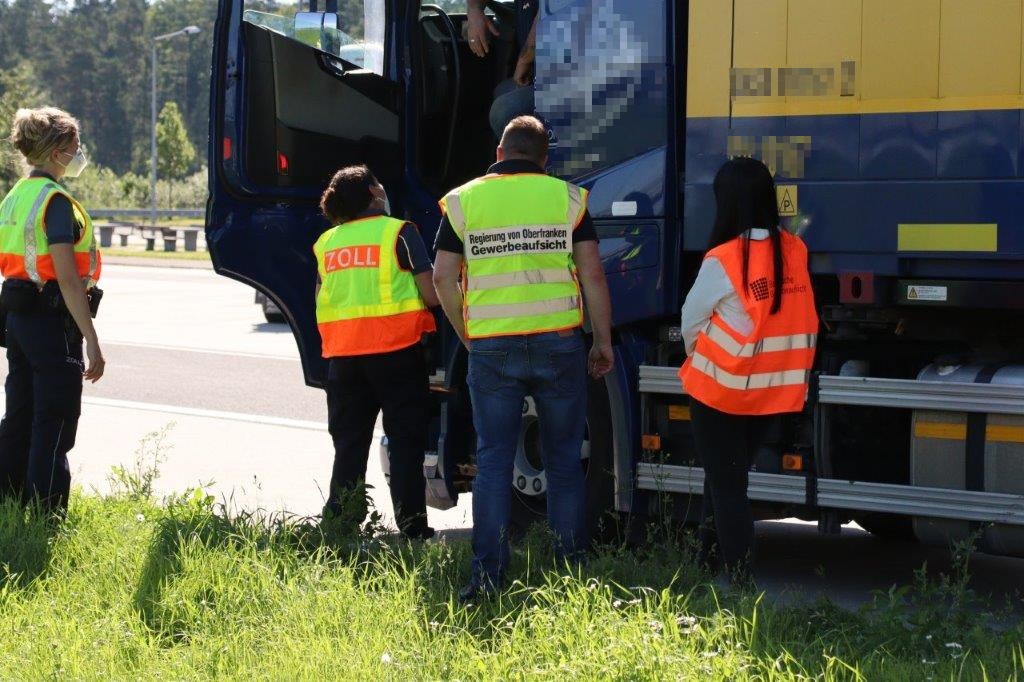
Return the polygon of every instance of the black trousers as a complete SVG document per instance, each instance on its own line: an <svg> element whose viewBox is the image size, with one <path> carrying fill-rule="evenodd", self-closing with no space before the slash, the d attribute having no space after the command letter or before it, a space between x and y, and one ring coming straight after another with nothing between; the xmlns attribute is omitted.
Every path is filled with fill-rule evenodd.
<svg viewBox="0 0 1024 682"><path fill-rule="evenodd" d="M395 515L400 531L416 537L426 529L425 481L423 473L424 451L427 443L429 422L429 376L423 349L418 345L402 350L381 354L330 359L327 390L329 430L334 442L335 456L329 496L324 515L340 516L351 522L361 523L367 512L365 500L351 494L364 481L377 415L383 411L383 426L389 442L390 458L390 491Z"/></svg>
<svg viewBox="0 0 1024 682"><path fill-rule="evenodd" d="M0 495L18 498L26 504L38 499L49 511L64 512L70 491L70 472L67 454L74 445L81 408L83 360L81 335L73 324L68 324L63 316L50 313L11 313L6 318L6 336L9 371L6 381L6 412L0 425Z"/></svg>
<svg viewBox="0 0 1024 682"><path fill-rule="evenodd" d="M730 572L744 571L748 569L753 547L753 519L750 502L747 495L748 473L758 450L777 421L778 416L749 416L726 414L692 399L690 403L692 425L697 452L702 460L705 472L705 479L700 537L702 561L713 565L719 559Z"/></svg>

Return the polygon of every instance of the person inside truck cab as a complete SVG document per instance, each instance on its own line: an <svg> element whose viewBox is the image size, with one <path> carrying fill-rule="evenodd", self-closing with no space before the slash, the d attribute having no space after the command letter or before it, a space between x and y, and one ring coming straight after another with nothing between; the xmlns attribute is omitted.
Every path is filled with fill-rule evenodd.
<svg viewBox="0 0 1024 682"><path fill-rule="evenodd" d="M819 325L807 262L807 249L801 239L780 228L775 186L770 170L761 162L752 158L734 158L718 171L713 186L717 210L709 248L682 309L682 330L687 356L679 374L689 398L695 446L705 471L700 548L700 564L714 571L720 564L734 581L748 581L753 537L753 517L747 493L748 471L779 415L803 411Z"/></svg>
<svg viewBox="0 0 1024 682"><path fill-rule="evenodd" d="M535 74L536 37L538 26L538 10L539 0L515 0L515 30L518 52L513 77L500 83L495 90L494 97L490 112L490 123L495 136L500 138L507 124L516 117L533 113L535 106L533 81ZM490 41L500 35L496 26L484 13L487 0L469 0L467 31L470 49L477 57L486 58L490 51Z"/></svg>
<svg viewBox="0 0 1024 682"><path fill-rule="evenodd" d="M89 216L60 181L78 176L88 163L80 140L78 121L64 110L49 107L17 110L10 138L31 169L27 176L19 180L0 204L0 272L5 280L0 294L0 321L7 348L6 410L0 426L0 498L10 496L26 504L39 503L45 511L62 515L67 508L71 478L67 454L74 445L81 408L83 379L96 382L103 376L105 364L92 318L101 295L96 287L102 265ZM83 362L83 339L89 366Z"/></svg>
<svg viewBox="0 0 1024 682"><path fill-rule="evenodd" d="M377 415L383 411L383 425L390 444L390 490L398 528L408 539L427 539L435 533L427 524L423 467L429 424L429 374L422 339L437 329L430 309L439 306L432 282L432 265L416 225L386 215L387 193L366 165L344 167L335 174L321 198L321 210L334 227L323 233L313 247L320 277L315 306L323 356L329 360L327 391L329 430L336 450L328 500L322 513L325 521L337 522L356 530L367 514L366 499L362 489Z"/></svg>

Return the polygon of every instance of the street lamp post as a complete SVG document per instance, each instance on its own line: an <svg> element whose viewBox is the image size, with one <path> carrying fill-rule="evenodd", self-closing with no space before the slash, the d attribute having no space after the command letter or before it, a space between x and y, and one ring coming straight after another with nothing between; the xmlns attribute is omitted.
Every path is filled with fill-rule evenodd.
<svg viewBox="0 0 1024 682"><path fill-rule="evenodd" d="M157 198L156 194L157 170L157 42L173 38L182 35L193 35L199 33L201 29L193 24L177 31L154 37L152 49L151 84L151 152L150 187L151 211L151 224L156 225Z"/></svg>

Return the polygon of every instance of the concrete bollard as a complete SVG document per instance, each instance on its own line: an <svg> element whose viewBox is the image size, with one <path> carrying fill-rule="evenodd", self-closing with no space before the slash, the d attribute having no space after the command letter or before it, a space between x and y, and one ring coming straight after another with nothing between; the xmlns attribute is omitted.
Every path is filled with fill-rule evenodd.
<svg viewBox="0 0 1024 682"><path fill-rule="evenodd" d="M110 247L112 244L112 239L114 231L114 226L110 225L99 225L100 235L100 246L104 248Z"/></svg>
<svg viewBox="0 0 1024 682"><path fill-rule="evenodd" d="M177 230L164 229L163 234L164 252L172 252L176 251L177 237Z"/></svg>

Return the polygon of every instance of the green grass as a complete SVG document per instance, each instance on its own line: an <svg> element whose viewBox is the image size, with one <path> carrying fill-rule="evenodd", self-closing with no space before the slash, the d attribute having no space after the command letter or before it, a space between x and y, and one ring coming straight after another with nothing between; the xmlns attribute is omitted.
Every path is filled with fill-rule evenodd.
<svg viewBox="0 0 1024 682"><path fill-rule="evenodd" d="M173 252L166 252L162 250L156 250L150 251L135 249L112 247L106 247L101 249L103 255L111 257L149 258L156 259L209 261L210 257L207 251L203 251L187 252L179 249ZM162 249L162 244L158 241L157 246Z"/></svg>
<svg viewBox="0 0 1024 682"><path fill-rule="evenodd" d="M466 576L469 548L465 541L413 546L383 537L361 547L307 523L216 513L211 499L199 492L156 505L139 495L103 498L75 494L68 518L58 530L10 505L0 507L0 679L551 679L753 679L898 680L1015 679L1024 672L1021 626L992 630L965 608L959 582L929 583L880 596L879 605L854 614L823 602L783 608L768 606L758 595L717 591L700 580L684 548L659 542L638 553L608 547L577 574L556 569L539 532L516 550L512 573L517 582L496 602L464 609L451 596Z"/></svg>

